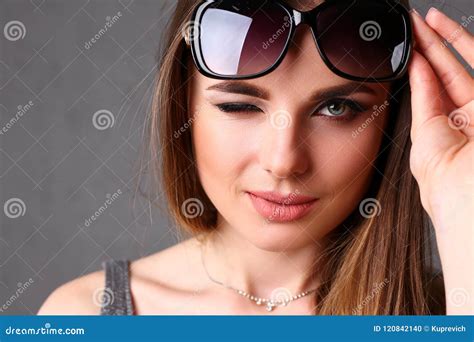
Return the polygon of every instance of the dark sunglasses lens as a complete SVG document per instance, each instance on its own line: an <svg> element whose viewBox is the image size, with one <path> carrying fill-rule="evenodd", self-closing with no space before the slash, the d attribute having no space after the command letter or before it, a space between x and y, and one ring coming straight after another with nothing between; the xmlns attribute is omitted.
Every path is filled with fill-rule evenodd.
<svg viewBox="0 0 474 342"><path fill-rule="evenodd" d="M199 23L201 56L208 70L221 76L251 76L266 71L274 65L282 53L288 40L291 28L291 22L290 15L286 9L277 3L254 1L233 1L231 2L217 2L209 6L203 14Z"/></svg>
<svg viewBox="0 0 474 342"><path fill-rule="evenodd" d="M383 78L392 77L400 71L406 58L407 48L407 32L405 19L401 13L385 1L356 1L350 3L344 2L330 6L320 12L317 19L317 33L321 49L332 66L344 73L354 77L367 78Z"/></svg>

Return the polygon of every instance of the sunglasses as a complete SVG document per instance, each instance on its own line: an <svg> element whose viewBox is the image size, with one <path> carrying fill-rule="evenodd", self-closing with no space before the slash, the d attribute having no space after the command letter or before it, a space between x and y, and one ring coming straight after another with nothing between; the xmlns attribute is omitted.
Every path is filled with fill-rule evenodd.
<svg viewBox="0 0 474 342"><path fill-rule="evenodd" d="M327 0L312 10L305 12L298 11L281 1L231 0L208 0L200 3L193 13L192 18L183 32L185 42L190 47L194 63L199 71L205 76L216 79L251 79L265 75L277 68L284 58L292 41L297 26L304 23L310 26L319 54L327 67L334 73L349 80L371 82L391 81L402 77L406 71L412 48L412 31L408 9L393 0Z"/></svg>

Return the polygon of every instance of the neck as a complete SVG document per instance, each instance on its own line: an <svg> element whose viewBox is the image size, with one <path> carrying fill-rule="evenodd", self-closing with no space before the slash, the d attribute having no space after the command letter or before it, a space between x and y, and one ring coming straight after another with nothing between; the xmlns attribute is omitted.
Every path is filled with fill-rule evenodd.
<svg viewBox="0 0 474 342"><path fill-rule="evenodd" d="M260 249L241 236L231 227L224 223L210 235L203 246L203 258L207 270L210 276L224 284L260 297L269 298L276 289L287 291L293 295L313 289L318 286L318 281L314 274L314 263L320 251L315 242L296 250L270 251Z"/></svg>

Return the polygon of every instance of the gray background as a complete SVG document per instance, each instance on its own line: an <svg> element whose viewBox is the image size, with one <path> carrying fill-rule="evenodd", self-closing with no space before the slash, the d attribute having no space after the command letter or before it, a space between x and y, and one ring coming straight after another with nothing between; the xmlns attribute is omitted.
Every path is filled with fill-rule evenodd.
<svg viewBox="0 0 474 342"><path fill-rule="evenodd" d="M132 201L137 171L135 167L145 116L150 104L156 67L155 60L167 16L171 14L176 1L139 0L0 0L0 130L14 117L18 109L31 101L33 105L0 139L0 307L8 302L7 309L2 314L35 314L47 295L59 285L76 277L99 269L102 261L111 258L137 258L157 251L177 242L180 238L166 212L153 209L143 200ZM441 9L461 23L461 17L473 15L472 0L426 1L417 0L412 3L423 15L432 4ZM6 39L4 28L12 19L24 23L26 31L25 38L13 41ZM103 131L93 125L93 114L102 109L112 113L115 125ZM25 209L22 216L13 219L5 214L4 204L11 198L21 198ZM84 222L113 194L120 189L122 193L88 228ZM122 15L88 50L84 46L119 10ZM8 299L31 278L34 282L12 302Z"/></svg>

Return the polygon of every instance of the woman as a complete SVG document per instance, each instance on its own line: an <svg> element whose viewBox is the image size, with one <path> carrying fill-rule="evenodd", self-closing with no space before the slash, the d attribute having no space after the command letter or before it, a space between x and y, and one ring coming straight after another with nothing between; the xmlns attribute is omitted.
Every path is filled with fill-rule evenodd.
<svg viewBox="0 0 474 342"><path fill-rule="evenodd" d="M162 160L151 165L154 176L162 170L162 182L170 213L191 237L172 247L133 262L111 261L105 264L105 269L74 280L53 291L40 310L39 314L338 314L473 314L472 213L473 205L473 79L442 42L445 38L473 67L473 38L464 28L433 8L424 20L415 11L409 14L398 5L384 1L288 2L209 1L181 0L170 23L159 72L153 112L150 117L147 146L153 163L161 152ZM431 260L429 217L434 225L444 278L434 273ZM416 49L411 51L409 15L413 25ZM314 8L313 16L305 12Z"/></svg>

